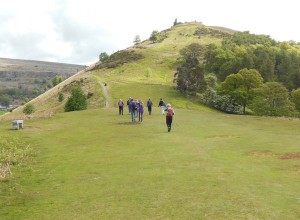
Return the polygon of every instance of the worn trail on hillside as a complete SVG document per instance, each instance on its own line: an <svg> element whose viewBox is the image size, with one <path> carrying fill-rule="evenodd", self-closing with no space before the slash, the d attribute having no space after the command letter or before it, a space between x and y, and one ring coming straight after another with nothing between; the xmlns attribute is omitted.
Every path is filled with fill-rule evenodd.
<svg viewBox="0 0 300 220"><path fill-rule="evenodd" d="M105 107L108 108L110 107L109 102L109 98L110 100L107 88L107 85L102 83L100 80L98 82L101 86L103 90L104 95L106 100L105 103Z"/></svg>

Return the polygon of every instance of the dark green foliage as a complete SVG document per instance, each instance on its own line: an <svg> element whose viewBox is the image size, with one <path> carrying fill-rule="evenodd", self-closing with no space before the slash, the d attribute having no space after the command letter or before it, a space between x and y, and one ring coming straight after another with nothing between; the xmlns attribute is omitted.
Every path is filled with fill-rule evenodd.
<svg viewBox="0 0 300 220"><path fill-rule="evenodd" d="M63 81L63 78L60 76L55 76L52 81L52 85L53 87L57 85Z"/></svg>
<svg viewBox="0 0 300 220"><path fill-rule="evenodd" d="M275 41L268 36L249 34L249 32L236 32L235 34L224 39L221 46L217 46L213 44L207 46L204 57L205 63L205 70L208 72L214 72L220 81L223 81L229 75L245 68L252 69L257 69L261 74L265 82L279 81L290 90L300 87L300 57L298 44L291 42L287 42L279 43Z"/></svg>
<svg viewBox="0 0 300 220"><path fill-rule="evenodd" d="M174 76L174 80L177 84L177 89L183 93L187 95L190 95L194 96L199 92L201 92L205 91L206 87L206 83L204 77L204 69L200 64L198 58L201 55L202 51L202 46L198 44L191 44L185 48L180 51L183 60L183 64L179 67L178 67L176 72Z"/></svg>
<svg viewBox="0 0 300 220"><path fill-rule="evenodd" d="M105 52L101 52L99 56L99 61L104 62L108 60L109 59L109 55Z"/></svg>
<svg viewBox="0 0 300 220"><path fill-rule="evenodd" d="M154 30L151 34L150 38L148 39L151 40L153 43L156 42L160 41L160 36L158 31L156 30Z"/></svg>
<svg viewBox="0 0 300 220"><path fill-rule="evenodd" d="M29 115L35 112L35 106L34 108L33 104L29 103L30 104L27 104L23 110L23 113L27 115Z"/></svg>
<svg viewBox="0 0 300 220"><path fill-rule="evenodd" d="M221 83L218 92L220 95L224 95L229 96L231 100L235 103L240 104L243 108L243 113L245 113L245 110L248 103L253 99L254 95L253 90L261 86L263 82L263 80L260 74L257 70L253 69L242 69L236 74L232 74L227 77L224 82Z"/></svg>
<svg viewBox="0 0 300 220"><path fill-rule="evenodd" d="M76 87L71 90L71 95L68 99L65 105L65 110L66 112L73 111L78 111L87 109L87 97L84 93L80 87Z"/></svg>
<svg viewBox="0 0 300 220"><path fill-rule="evenodd" d="M60 93L59 91L58 96L59 94L58 101L61 102L64 100L64 94L61 92Z"/></svg>
<svg viewBox="0 0 300 220"><path fill-rule="evenodd" d="M289 93L287 89L281 84L277 82L268 82L261 87L255 90L255 97L250 107L255 113L257 115L280 116L292 116L294 112L295 108L293 103L289 100Z"/></svg>
<svg viewBox="0 0 300 220"><path fill-rule="evenodd" d="M123 51L119 51L111 55L107 61L96 65L94 69L110 68L114 68L122 65L122 64L136 61L142 59L144 56L141 54L136 53L134 50L121 50Z"/></svg>
<svg viewBox="0 0 300 220"><path fill-rule="evenodd" d="M300 88L297 89L292 91L291 94L291 101L295 104L295 108L299 111L300 111Z"/></svg>

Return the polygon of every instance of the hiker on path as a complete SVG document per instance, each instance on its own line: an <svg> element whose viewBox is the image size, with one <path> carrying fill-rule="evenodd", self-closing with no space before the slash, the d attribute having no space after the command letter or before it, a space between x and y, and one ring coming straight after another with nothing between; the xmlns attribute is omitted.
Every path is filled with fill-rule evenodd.
<svg viewBox="0 0 300 220"><path fill-rule="evenodd" d="M142 122L143 120L144 106L144 104L140 99L139 104L139 111L138 109L139 115L139 122Z"/></svg>
<svg viewBox="0 0 300 220"><path fill-rule="evenodd" d="M131 106L130 110L131 114L132 122L135 122L135 119L136 115L135 117L136 109L136 105L135 100L134 102L132 98L131 101L130 108Z"/></svg>
<svg viewBox="0 0 300 220"><path fill-rule="evenodd" d="M119 109L119 115L121 115L122 114L123 116L123 108L124 104L122 100L123 99L119 99L118 105Z"/></svg>
<svg viewBox="0 0 300 220"><path fill-rule="evenodd" d="M152 106L153 104L151 98L150 100L150 96L147 102L147 104L149 115L151 115L152 110Z"/></svg>
<svg viewBox="0 0 300 220"><path fill-rule="evenodd" d="M163 101L161 97L158 105L158 107L161 107L162 113L163 116L166 108L166 105L164 101Z"/></svg>
<svg viewBox="0 0 300 220"><path fill-rule="evenodd" d="M171 128L173 117L175 114L174 110L172 109L170 104L167 104L167 108L165 109L166 113L166 122L168 130L169 133L171 130Z"/></svg>
<svg viewBox="0 0 300 220"><path fill-rule="evenodd" d="M131 113L131 106L130 108L131 97L129 97L129 100L128 98L127 103L129 114Z"/></svg>

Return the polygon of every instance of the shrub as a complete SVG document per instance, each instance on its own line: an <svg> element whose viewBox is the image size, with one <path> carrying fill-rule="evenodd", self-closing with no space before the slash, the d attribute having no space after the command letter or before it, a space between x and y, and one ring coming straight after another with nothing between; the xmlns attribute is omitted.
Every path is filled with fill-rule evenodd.
<svg viewBox="0 0 300 220"><path fill-rule="evenodd" d="M64 100L64 94L60 92L59 92L58 96L59 95L58 99L60 103L61 102Z"/></svg>
<svg viewBox="0 0 300 220"><path fill-rule="evenodd" d="M72 89L71 94L71 95L68 99L65 105L65 110L66 112L73 111L78 111L87 109L87 98L86 96L80 87L76 87Z"/></svg>
<svg viewBox="0 0 300 220"><path fill-rule="evenodd" d="M35 108L34 108L33 104L29 103L30 104L27 104L23 110L23 113L27 115L29 115L35 112Z"/></svg>

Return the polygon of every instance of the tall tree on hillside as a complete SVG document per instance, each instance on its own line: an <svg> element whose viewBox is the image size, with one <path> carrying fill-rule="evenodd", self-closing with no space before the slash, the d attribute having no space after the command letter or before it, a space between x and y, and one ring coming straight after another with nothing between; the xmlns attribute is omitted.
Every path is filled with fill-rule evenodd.
<svg viewBox="0 0 300 220"><path fill-rule="evenodd" d="M206 87L206 82L204 78L204 69L200 63L199 58L204 52L203 53L204 48L203 46L199 44L193 43L182 49L180 52L181 57L183 61L183 64L179 67L178 67L176 72L174 75L174 80L177 84L177 89L183 93L189 95L195 96L198 92L202 92L205 91Z"/></svg>
<svg viewBox="0 0 300 220"><path fill-rule="evenodd" d="M136 35L133 42L136 46L137 45L141 43L141 40L139 35Z"/></svg>
<svg viewBox="0 0 300 220"><path fill-rule="evenodd" d="M150 39L153 43L156 42L158 42L160 40L160 36L158 31L156 30L154 30L151 34Z"/></svg>
<svg viewBox="0 0 300 220"><path fill-rule="evenodd" d="M109 59L109 55L105 52L101 52L99 56L99 61L103 62Z"/></svg>
<svg viewBox="0 0 300 220"><path fill-rule="evenodd" d="M254 95L253 90L261 86L263 82L263 79L258 71L254 69L242 69L236 74L230 74L230 75L226 77L225 81L221 83L221 84L218 91L220 95L227 95L235 102L243 107L243 112L245 115L245 109L249 102L253 99Z"/></svg>

